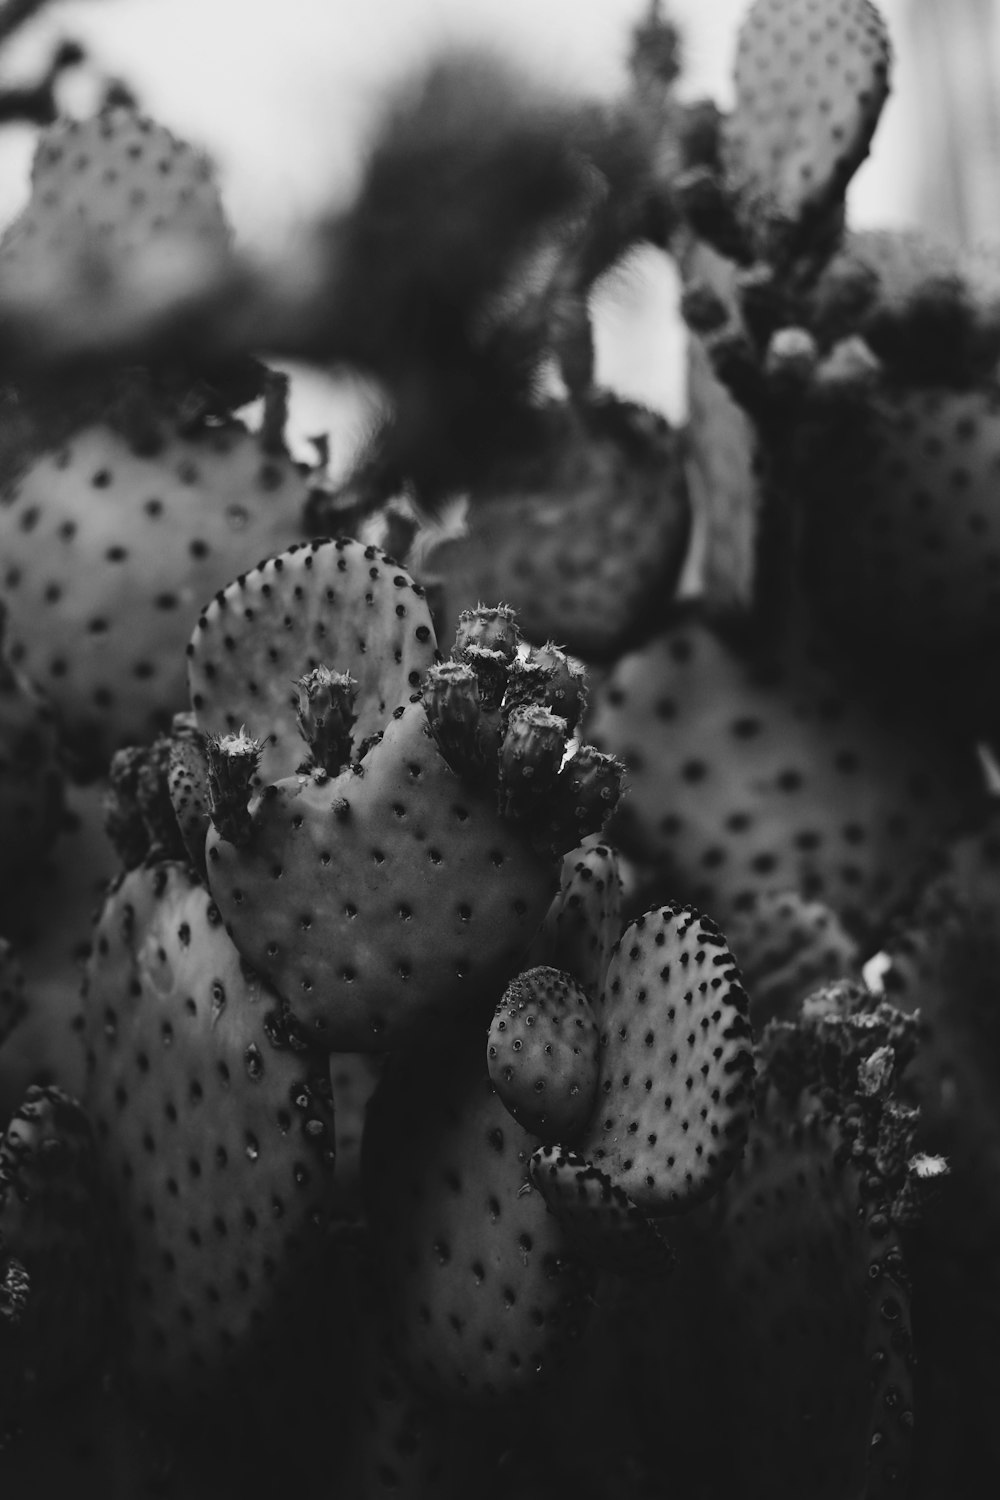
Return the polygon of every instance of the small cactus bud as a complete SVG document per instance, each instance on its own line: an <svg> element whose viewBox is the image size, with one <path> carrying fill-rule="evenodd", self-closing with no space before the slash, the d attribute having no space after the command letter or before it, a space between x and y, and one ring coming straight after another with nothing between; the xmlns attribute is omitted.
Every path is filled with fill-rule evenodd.
<svg viewBox="0 0 1000 1500"><path fill-rule="evenodd" d="M684 289L681 301L681 314L686 325L694 332L703 336L714 332L725 326L731 320L732 310L707 281L697 279Z"/></svg>
<svg viewBox="0 0 1000 1500"><path fill-rule="evenodd" d="M457 660L464 660L467 649L471 647L500 653L508 663L515 657L520 643L520 636L514 611L503 604L491 609L480 604L475 610L465 611L460 615L452 656Z"/></svg>
<svg viewBox="0 0 1000 1500"><path fill-rule="evenodd" d="M207 741L210 808L211 819L222 838L237 847L243 847L249 840L251 828L248 806L251 788L258 769L263 748L262 743L250 737L242 727L239 733L222 736L209 736Z"/></svg>
<svg viewBox="0 0 1000 1500"><path fill-rule="evenodd" d="M126 867L131 869L148 858L184 858L184 852L168 788L170 741L160 736L152 745L126 748L115 753L110 764L109 787L104 800L105 829Z"/></svg>
<svg viewBox="0 0 1000 1500"><path fill-rule="evenodd" d="M586 706L586 679L583 667L550 641L531 652L528 661L546 668L550 675L545 683L539 686L539 701L552 712L566 721L568 732L573 733Z"/></svg>
<svg viewBox="0 0 1000 1500"><path fill-rule="evenodd" d="M784 328L775 333L768 346L765 358L765 374L773 393L794 395L804 391L811 381L818 362L818 350L812 335L802 328Z"/></svg>
<svg viewBox="0 0 1000 1500"><path fill-rule="evenodd" d="M567 738L566 722L537 703L516 708L510 716L500 751L499 770L500 777L499 806L502 815L508 817L526 816L536 808L541 800L548 797L556 781L565 751Z"/></svg>
<svg viewBox="0 0 1000 1500"><path fill-rule="evenodd" d="M478 767L480 758L479 730L482 713L482 697L478 677L472 666L460 661L446 661L429 669L423 683L422 698L430 727L441 754L456 774L467 774Z"/></svg>
<svg viewBox="0 0 1000 1500"><path fill-rule="evenodd" d="M551 800L546 807L545 823L536 836L540 845L561 856L590 835L600 833L622 795L625 766L613 757L584 743L560 771Z"/></svg>
<svg viewBox="0 0 1000 1500"><path fill-rule="evenodd" d="M354 709L359 683L348 673L337 673L322 665L313 669L298 680L298 703L296 714L298 728L310 751L308 769L317 769L335 775L350 763L352 750L352 729L356 719Z"/></svg>
<svg viewBox="0 0 1000 1500"><path fill-rule="evenodd" d="M507 687L503 702L503 716L505 725L518 709L530 705L546 705L548 698L549 684L553 676L553 668L538 657L538 652L533 652L526 658L516 658L511 664Z"/></svg>
<svg viewBox="0 0 1000 1500"><path fill-rule="evenodd" d="M482 703L485 708L495 710L499 708L507 689L509 673L509 660L502 651L469 645L463 651L461 662L473 670L478 683Z"/></svg>

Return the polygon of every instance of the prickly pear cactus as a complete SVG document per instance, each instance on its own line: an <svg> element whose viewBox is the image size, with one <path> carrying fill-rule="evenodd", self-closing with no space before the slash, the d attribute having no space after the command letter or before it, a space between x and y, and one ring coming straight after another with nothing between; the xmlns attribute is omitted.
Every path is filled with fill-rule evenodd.
<svg viewBox="0 0 1000 1500"><path fill-rule="evenodd" d="M556 855L599 827L618 796L618 768L612 760L579 750L562 766L568 742L567 721L545 703L560 707L572 681L545 660L526 661L458 635L458 660L428 669L421 699L413 692L436 649L424 606L408 575L372 549L331 540L274 559L217 601L192 642L193 704L202 723L243 717L235 682L253 702L245 719L270 735L270 750L245 735L225 735L212 742L213 824L206 843L208 880L237 946L323 1045L337 1051L379 1051L395 1045L430 1013L469 1004L516 968L552 898ZM337 672L340 731L329 754L304 740L316 718L311 700L321 653L339 669L358 663L359 681L348 671ZM372 632L386 631L392 646L389 669L377 673L355 620L358 614ZM300 604L284 649L269 646L268 624L292 596ZM302 672L294 711L287 695L288 670ZM263 688L272 650L282 675ZM344 618L344 646L338 644L337 599ZM222 633L222 666L210 645ZM263 607L242 605L244 598L264 598ZM231 636L223 622L240 615ZM295 711L295 740L285 727Z"/></svg>
<svg viewBox="0 0 1000 1500"><path fill-rule="evenodd" d="M992 491L999 443L1000 255L850 225L845 191L874 139L890 80L890 42L873 0L750 0L737 40L732 108L682 102L682 36L656 0L634 32L627 93L603 108L551 100L483 59L443 58L383 113L353 199L293 243L281 268L239 249L207 159L129 104L53 124L67 49L37 89L0 85L0 115L43 123L26 207L0 238L0 1352L0 1491L13 1496L336 1495L342 1500L642 1500L746 1494L753 1500L973 1500L995 1476L1000 1326L1000 940L994 795L1000 534ZM675 256L690 337L687 429L599 388L601 285L640 243ZM336 410L310 468L288 452L299 383L258 363L258 339L295 370L299 359L377 380L386 408L351 472L334 489L324 469L347 444ZM36 7L0 11L0 46Z"/></svg>

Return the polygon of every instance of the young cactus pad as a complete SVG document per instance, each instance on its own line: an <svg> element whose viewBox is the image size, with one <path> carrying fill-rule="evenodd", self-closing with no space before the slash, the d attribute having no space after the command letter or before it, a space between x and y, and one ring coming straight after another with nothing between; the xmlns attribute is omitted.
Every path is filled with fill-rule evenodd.
<svg viewBox="0 0 1000 1500"><path fill-rule="evenodd" d="M851 177L866 155L889 89L890 47L881 16L869 0L755 0L740 29L735 70L736 103L723 131L727 186L735 197L739 216L764 254L780 249L787 232L811 226L837 206Z"/></svg>
<svg viewBox="0 0 1000 1500"><path fill-rule="evenodd" d="M426 1044L399 1050L389 1061L370 1105L363 1150L365 1200L387 1318L405 1366L423 1389L454 1401L479 1403L536 1390L581 1332L587 1316L591 1276L577 1263L565 1232L530 1181L528 1167L538 1141L511 1118L488 1079L479 1027L459 1026L432 1035Z"/></svg>
<svg viewBox="0 0 1000 1500"><path fill-rule="evenodd" d="M712 1194L731 1172L742 1152L751 1113L753 1073L747 999L725 940L713 923L689 907L668 906L647 913L626 929L614 953L596 1011L601 1032L600 1085L594 1115L576 1150L599 1168L641 1209L652 1217L683 1212Z"/></svg>
<svg viewBox="0 0 1000 1500"><path fill-rule="evenodd" d="M244 728L264 744L258 778L269 783L295 772L307 754L299 729L300 696L297 681L320 666L351 675L357 685L353 730L355 749L384 727L391 711L408 700L437 656L433 624L423 594L409 575L376 547L344 538L312 540L264 562L217 595L200 617L189 650L189 677L192 705L198 727L207 733L226 734Z"/></svg>
<svg viewBox="0 0 1000 1500"><path fill-rule="evenodd" d="M545 1141L570 1141L583 1130L592 1112L598 1081L598 1029L591 1004L581 986L567 974L544 966L531 969L518 976L505 990L490 1027L487 1051L489 1076L508 1111L524 1128Z"/></svg>

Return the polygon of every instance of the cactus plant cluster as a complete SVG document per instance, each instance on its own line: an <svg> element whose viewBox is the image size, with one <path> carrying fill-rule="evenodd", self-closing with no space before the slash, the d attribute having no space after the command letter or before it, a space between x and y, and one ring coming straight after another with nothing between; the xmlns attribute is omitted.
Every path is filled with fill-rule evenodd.
<svg viewBox="0 0 1000 1500"><path fill-rule="evenodd" d="M317 230L311 307L255 280L232 239L211 164L117 94L93 117L43 129L26 207L0 240L0 328L20 303L49 330L29 356L12 333L0 361L0 1480L4 1494L249 1497L301 1492L343 1500L797 1496L810 1500L923 1500L976 1494L1000 1468L994 1417L1000 1306L1000 839L987 775L999 721L988 656L1000 630L992 488L999 349L994 256L850 227L844 191L871 143L890 84L890 39L872 0L751 0L738 40L733 109L679 101L679 35L655 2L634 32L628 93L602 110L546 109L483 59L448 60L385 122L351 213ZM588 300L602 276L643 240L676 260L689 330L690 417L682 430L596 386ZM252 329L276 346L380 375L392 409L340 487L287 448L288 381L261 364ZM476 214L425 223L459 181ZM705 554L692 596L691 534Z"/></svg>

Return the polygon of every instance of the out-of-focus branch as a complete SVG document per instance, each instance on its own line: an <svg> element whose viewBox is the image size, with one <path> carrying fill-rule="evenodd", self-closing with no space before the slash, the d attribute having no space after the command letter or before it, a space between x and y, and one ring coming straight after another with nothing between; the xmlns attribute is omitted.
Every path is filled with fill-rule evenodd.
<svg viewBox="0 0 1000 1500"><path fill-rule="evenodd" d="M75 253L33 254L28 278L6 287L0 266L0 383L18 385L126 364L221 362L256 352L328 366L348 365L380 383L393 416L380 438L379 466L388 483L406 476L431 497L466 487L502 453L547 435L537 416L541 371L563 333L570 339L581 382L587 381L587 353L577 327L592 283L637 241L651 236L649 199L658 189L649 134L627 108L605 110L552 97L488 57L463 55L441 58L394 99L376 135L354 204L314 227L290 258L272 266L212 254L189 240L159 240L134 260L114 259L101 239L79 239Z"/></svg>
<svg viewBox="0 0 1000 1500"><path fill-rule="evenodd" d="M47 0L6 0L0 6L0 45L47 4Z"/></svg>
<svg viewBox="0 0 1000 1500"><path fill-rule="evenodd" d="M40 125L52 124L57 117L58 109L55 94L56 85L63 72L85 60L82 47L75 42L67 40L59 43L44 75L34 83L0 88L0 124L16 121Z"/></svg>

